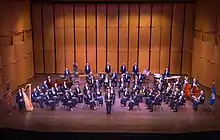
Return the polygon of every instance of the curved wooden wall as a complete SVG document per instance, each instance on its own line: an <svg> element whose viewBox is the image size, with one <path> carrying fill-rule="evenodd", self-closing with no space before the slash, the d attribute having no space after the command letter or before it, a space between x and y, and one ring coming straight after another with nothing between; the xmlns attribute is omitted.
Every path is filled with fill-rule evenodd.
<svg viewBox="0 0 220 140"><path fill-rule="evenodd" d="M194 23L192 14L194 10L193 4L145 4L55 4L37 3L33 3L33 20L39 22L34 22L33 26L34 32L34 51L39 54L35 56L35 69L36 73L62 73L66 66L72 71L72 63L75 59L79 66L80 72L82 72L86 61L90 64L94 73L103 71L107 61L112 65L112 69L119 71L120 66L125 63L130 72L134 63L138 63L141 71L145 69L150 68L152 72L163 72L165 67L169 66L172 74L191 74L192 40L193 32L192 28Z"/></svg>
<svg viewBox="0 0 220 140"><path fill-rule="evenodd" d="M1 23L0 26L1 30L0 31L0 94L4 94L6 80L6 76L9 80L12 91L20 85L24 84L26 81L34 76L34 69L32 39L32 33L30 13L30 3L27 1L20 2L14 1L2 1L0 7L0 12L5 14L0 14Z"/></svg>

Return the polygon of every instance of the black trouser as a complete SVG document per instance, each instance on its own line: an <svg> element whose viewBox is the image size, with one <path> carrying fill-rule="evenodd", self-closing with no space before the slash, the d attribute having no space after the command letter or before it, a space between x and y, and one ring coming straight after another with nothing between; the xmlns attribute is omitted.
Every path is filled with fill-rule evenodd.
<svg viewBox="0 0 220 140"><path fill-rule="evenodd" d="M107 114L111 114L111 108L112 106L111 101L107 101L106 104L106 106Z"/></svg>
<svg viewBox="0 0 220 140"><path fill-rule="evenodd" d="M194 100L193 103L193 108L196 112L198 109L199 102L198 102Z"/></svg>
<svg viewBox="0 0 220 140"><path fill-rule="evenodd" d="M56 108L56 104L53 100L52 102L48 102L47 105L49 105L51 107L52 111L56 110L55 106Z"/></svg>
<svg viewBox="0 0 220 140"><path fill-rule="evenodd" d="M153 106L159 104L159 102L155 102L151 101L150 104L150 112L153 112Z"/></svg>
<svg viewBox="0 0 220 140"><path fill-rule="evenodd" d="M83 95L78 95L78 99L79 103L82 103L83 101Z"/></svg>
<svg viewBox="0 0 220 140"><path fill-rule="evenodd" d="M24 110L25 108L25 104L22 100L21 102L17 102L19 109L20 110Z"/></svg>

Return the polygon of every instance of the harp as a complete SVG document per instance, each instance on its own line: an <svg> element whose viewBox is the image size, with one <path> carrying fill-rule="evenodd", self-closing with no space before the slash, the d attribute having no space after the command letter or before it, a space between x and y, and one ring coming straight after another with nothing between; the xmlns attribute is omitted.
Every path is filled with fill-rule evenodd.
<svg viewBox="0 0 220 140"><path fill-rule="evenodd" d="M33 111L33 106L31 102L31 84L27 84L23 89L22 87L22 92L24 99L26 111Z"/></svg>

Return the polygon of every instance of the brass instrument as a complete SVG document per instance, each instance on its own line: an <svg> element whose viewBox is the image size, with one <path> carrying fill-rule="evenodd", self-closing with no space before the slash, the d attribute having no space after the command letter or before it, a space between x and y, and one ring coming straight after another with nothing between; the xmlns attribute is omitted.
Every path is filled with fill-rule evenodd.
<svg viewBox="0 0 220 140"><path fill-rule="evenodd" d="M31 102L31 84L28 84L24 87L26 88L22 88L22 92L24 99L26 111L33 111L33 106ZM27 91L28 94L25 93L26 89Z"/></svg>

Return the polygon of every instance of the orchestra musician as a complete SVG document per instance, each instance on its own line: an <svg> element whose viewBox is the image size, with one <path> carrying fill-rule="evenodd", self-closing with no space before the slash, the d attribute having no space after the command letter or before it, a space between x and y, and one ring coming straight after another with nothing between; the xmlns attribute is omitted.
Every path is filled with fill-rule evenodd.
<svg viewBox="0 0 220 140"><path fill-rule="evenodd" d="M170 103L169 106L169 108L170 106L172 110L174 107L175 100L176 101L179 97L180 95L179 90L176 86L175 90L169 98Z"/></svg>
<svg viewBox="0 0 220 140"><path fill-rule="evenodd" d="M96 79L94 86L94 91L96 91L96 90L101 88L101 86L98 79L97 81Z"/></svg>
<svg viewBox="0 0 220 140"><path fill-rule="evenodd" d="M166 67L164 72L163 77L170 77L170 72L168 67Z"/></svg>
<svg viewBox="0 0 220 140"><path fill-rule="evenodd" d="M108 73L108 76L111 72L111 66L108 61L106 66L105 67L105 71L107 75Z"/></svg>
<svg viewBox="0 0 220 140"><path fill-rule="evenodd" d="M136 63L133 65L132 72L133 76L134 74L134 77L138 74L139 70L138 65Z"/></svg>
<svg viewBox="0 0 220 140"><path fill-rule="evenodd" d="M131 78L128 72L127 70L124 76L124 82L127 84L125 85L129 87L130 86L130 82Z"/></svg>
<svg viewBox="0 0 220 140"><path fill-rule="evenodd" d="M124 63L123 63L120 69L121 74L125 74L127 70L127 69Z"/></svg>
<svg viewBox="0 0 220 140"><path fill-rule="evenodd" d="M120 102L121 103L121 107L125 107L127 105L127 101L129 101L130 97L130 95L127 87L126 87L122 98Z"/></svg>
<svg viewBox="0 0 220 140"><path fill-rule="evenodd" d="M75 89L74 87L74 92L77 96L79 104L80 103L84 102L83 101L83 95L80 88L78 84L77 83Z"/></svg>
<svg viewBox="0 0 220 140"><path fill-rule="evenodd" d="M115 104L115 91L113 86L109 86L110 88L110 92L112 96L112 104Z"/></svg>
<svg viewBox="0 0 220 140"><path fill-rule="evenodd" d="M53 99L51 95L50 97L47 90L45 93L44 99L45 103L45 105L50 106L52 111L55 111L56 109L56 104Z"/></svg>
<svg viewBox="0 0 220 140"><path fill-rule="evenodd" d="M50 90L47 84L47 81L44 81L44 85L43 83L42 88L43 92L49 91Z"/></svg>
<svg viewBox="0 0 220 140"><path fill-rule="evenodd" d="M213 79L212 84L212 90L211 88L212 94L213 92L216 96L216 94L215 81Z"/></svg>
<svg viewBox="0 0 220 140"><path fill-rule="evenodd" d="M121 93L124 93L125 91L126 86L125 85L123 77L122 77L119 84L118 97L119 98L121 98Z"/></svg>
<svg viewBox="0 0 220 140"><path fill-rule="evenodd" d="M24 97L21 89L19 89L17 94L16 97L16 103L18 106L20 111L24 110L25 108L25 106Z"/></svg>
<svg viewBox="0 0 220 140"><path fill-rule="evenodd" d="M64 91L68 90L68 88L66 82L67 81L64 81L62 87L61 85L62 92L66 92Z"/></svg>
<svg viewBox="0 0 220 140"><path fill-rule="evenodd" d="M199 89L198 88L199 85L197 80L195 79L197 78L193 78L193 83L192 81L191 88L192 86L191 91L192 95L196 96L196 97L200 96L198 94L199 90L198 92Z"/></svg>
<svg viewBox="0 0 220 140"><path fill-rule="evenodd" d="M171 97L172 91L172 87L171 83L168 83L168 85L165 91L164 92L164 96L163 100L167 105L169 101L169 99L170 95Z"/></svg>
<svg viewBox="0 0 220 140"><path fill-rule="evenodd" d="M142 88L141 93L142 91L143 97L147 97L147 89L145 85L143 85Z"/></svg>
<svg viewBox="0 0 220 140"><path fill-rule="evenodd" d="M192 96L193 110L196 111L198 110L198 105L203 104L204 104L205 99L205 95L203 91L201 89L199 97L193 96L195 95Z"/></svg>
<svg viewBox="0 0 220 140"><path fill-rule="evenodd" d="M149 103L154 99L155 95L155 91L152 89L150 89L148 95L147 93L145 101L146 107L147 108L149 109Z"/></svg>
<svg viewBox="0 0 220 140"><path fill-rule="evenodd" d="M137 106L139 110L141 110L139 106L140 100L140 96L138 96L138 92L136 90L135 92L132 96L132 98L129 103L128 106L128 110L133 110L134 106L136 105Z"/></svg>
<svg viewBox="0 0 220 140"><path fill-rule="evenodd" d="M63 101L63 105L68 106L70 112L71 110L72 112L74 105L71 98L69 93L67 92L65 92Z"/></svg>
<svg viewBox="0 0 220 140"><path fill-rule="evenodd" d="M138 83L141 87L142 86L144 79L144 75L140 73L139 72L137 77L138 81Z"/></svg>
<svg viewBox="0 0 220 140"><path fill-rule="evenodd" d="M180 80L181 79L177 78L175 84L176 87L177 85L178 89L182 90L180 89L182 89Z"/></svg>
<svg viewBox="0 0 220 140"><path fill-rule="evenodd" d="M150 108L150 112L153 112L153 106L156 105L161 104L162 100L161 92L159 90L158 92L157 90L156 95L153 100L149 100L148 104L149 110Z"/></svg>
<svg viewBox="0 0 220 140"><path fill-rule="evenodd" d="M103 99L101 90L98 88L95 90L95 95L94 93L95 97L94 98L96 99L93 99L97 101L99 106L102 107L103 105Z"/></svg>
<svg viewBox="0 0 220 140"><path fill-rule="evenodd" d="M99 75L100 78L99 82L102 87L104 84L105 79L106 75L105 76L104 72L100 72L102 73Z"/></svg>
<svg viewBox="0 0 220 140"><path fill-rule="evenodd" d="M63 94L60 88L57 84L58 83L54 83L54 90L56 93L58 97L58 100L61 100L63 96Z"/></svg>
<svg viewBox="0 0 220 140"><path fill-rule="evenodd" d="M73 66L73 73L77 73L78 71L78 63L77 65L76 61L74 61Z"/></svg>
<svg viewBox="0 0 220 140"><path fill-rule="evenodd" d="M91 71L91 68L89 64L87 62L84 68L84 73L87 75L89 75Z"/></svg>
<svg viewBox="0 0 220 140"><path fill-rule="evenodd" d="M31 99L33 100L31 101L40 105L40 107L44 109L44 103L43 105L44 101L42 97L39 92L38 93L36 88L34 88L32 94L32 98Z"/></svg>
<svg viewBox="0 0 220 140"><path fill-rule="evenodd" d="M86 94L87 94L90 89L88 85L88 83L86 83L83 89L83 93Z"/></svg>
<svg viewBox="0 0 220 140"><path fill-rule="evenodd" d="M68 68L65 68L64 73L64 79L67 79L70 75L70 70L69 72Z"/></svg>
<svg viewBox="0 0 220 140"><path fill-rule="evenodd" d="M46 82L47 80L47 84L51 82L52 82L51 76L48 76Z"/></svg>
<svg viewBox="0 0 220 140"><path fill-rule="evenodd" d="M111 93L110 88L109 89L108 87L107 92L105 95L106 108L107 114L111 114L111 110L113 97Z"/></svg>
<svg viewBox="0 0 220 140"><path fill-rule="evenodd" d="M117 78L118 80L117 75L114 69L113 71L110 77L111 77L112 82L113 86L117 86Z"/></svg>
<svg viewBox="0 0 220 140"><path fill-rule="evenodd" d="M84 100L86 105L89 105L90 109L95 110L96 110L96 104L94 100L93 99L92 94L90 90L89 91L88 89L86 94L84 94Z"/></svg>
<svg viewBox="0 0 220 140"><path fill-rule="evenodd" d="M174 103L174 107L173 105L174 112L178 112L178 109L180 105L184 105L186 101L186 99L184 95L184 93L185 92L181 91L181 95L179 96L178 100L175 100Z"/></svg>

